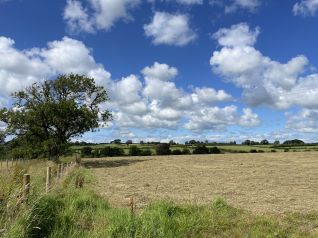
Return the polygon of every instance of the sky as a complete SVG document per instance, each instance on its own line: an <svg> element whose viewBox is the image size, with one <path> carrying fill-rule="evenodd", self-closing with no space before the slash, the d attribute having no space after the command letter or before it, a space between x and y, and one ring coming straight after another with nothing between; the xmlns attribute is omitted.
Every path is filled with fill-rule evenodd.
<svg viewBox="0 0 318 238"><path fill-rule="evenodd" d="M105 87L111 100L101 107L110 110L114 117L113 121L93 132L89 132L76 139L91 142L108 142L116 138L137 141L170 141L184 142L193 139L223 142L232 141L242 142L246 139L258 140L267 139L272 142L276 140L301 139L307 142L317 142L318 126L318 0L102 0L0 0L0 107L7 107L11 105L10 93L20 90L33 83L56 78L59 74L79 73L94 78L97 84Z"/></svg>

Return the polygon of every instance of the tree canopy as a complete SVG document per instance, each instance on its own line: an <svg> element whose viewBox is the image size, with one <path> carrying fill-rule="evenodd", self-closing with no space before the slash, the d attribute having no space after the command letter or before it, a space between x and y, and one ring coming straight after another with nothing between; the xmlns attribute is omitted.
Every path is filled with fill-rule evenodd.
<svg viewBox="0 0 318 238"><path fill-rule="evenodd" d="M102 111L99 105L109 100L105 89L95 84L94 79L81 75L71 74L69 75L62 75L53 80L48 80L41 83L35 83L21 91L16 92L12 94L13 100L13 104L11 108L2 108L0 111L0 120L7 124L5 132L8 135L13 135L17 140L31 148L42 148L45 153L50 159L54 159L64 153L70 139L74 137L79 136L88 131L98 127L101 121L105 122L111 119L111 113L107 110Z"/></svg>

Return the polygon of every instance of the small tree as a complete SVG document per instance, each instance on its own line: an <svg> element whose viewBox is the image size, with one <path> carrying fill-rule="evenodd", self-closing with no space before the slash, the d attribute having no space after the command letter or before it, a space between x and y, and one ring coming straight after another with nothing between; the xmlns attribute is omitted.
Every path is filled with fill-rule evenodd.
<svg viewBox="0 0 318 238"><path fill-rule="evenodd" d="M95 85L94 79L79 75L69 74L71 75L61 75L55 80L48 80L41 83L36 83L29 87L13 94L14 103L12 108L4 108L0 110L0 121L7 123L6 132L7 134L15 136L22 144L27 145L27 148L34 149L42 148L43 152L47 155L49 159L56 159L65 152L68 147L68 143L71 138L79 136L88 131L93 130L99 126L99 121L106 121L111 119L111 115L109 111L101 111L99 105L108 100L107 94L104 88Z"/></svg>
<svg viewBox="0 0 318 238"><path fill-rule="evenodd" d="M165 144L160 144L156 146L156 154L159 155L169 155L171 154L170 145L171 144L163 143Z"/></svg>
<svg viewBox="0 0 318 238"><path fill-rule="evenodd" d="M133 145L134 146L130 146L129 149L129 155L132 156L139 156L141 153L141 148L140 150L137 146Z"/></svg>
<svg viewBox="0 0 318 238"><path fill-rule="evenodd" d="M131 140L127 140L126 143L127 146L134 143L133 142L132 140Z"/></svg>
<svg viewBox="0 0 318 238"><path fill-rule="evenodd" d="M208 148L204 145L197 145L193 151L193 154L209 154L210 150L209 152L209 148Z"/></svg>

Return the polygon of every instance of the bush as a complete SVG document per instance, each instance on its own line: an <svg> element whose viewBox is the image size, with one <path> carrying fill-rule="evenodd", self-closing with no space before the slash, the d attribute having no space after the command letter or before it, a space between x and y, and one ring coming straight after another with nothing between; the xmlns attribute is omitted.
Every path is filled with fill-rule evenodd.
<svg viewBox="0 0 318 238"><path fill-rule="evenodd" d="M92 155L92 148L90 147L84 147L81 149L81 153L82 157L91 157Z"/></svg>
<svg viewBox="0 0 318 238"><path fill-rule="evenodd" d="M159 155L169 155L171 154L170 145L165 143L164 144L160 144L156 146L156 154Z"/></svg>
<svg viewBox="0 0 318 238"><path fill-rule="evenodd" d="M191 154L190 150L188 148L185 148L182 150L182 154L186 155Z"/></svg>
<svg viewBox="0 0 318 238"><path fill-rule="evenodd" d="M147 150L141 150L140 156L151 156L152 155L152 151L149 149L145 149Z"/></svg>
<svg viewBox="0 0 318 238"><path fill-rule="evenodd" d="M99 149L95 149L92 153L92 156L95 158L99 158L101 156L100 151Z"/></svg>
<svg viewBox="0 0 318 238"><path fill-rule="evenodd" d="M257 153L257 150L253 149L252 150L251 148L250 153Z"/></svg>
<svg viewBox="0 0 318 238"><path fill-rule="evenodd" d="M114 147L110 147L109 146L102 148L100 151L100 155L106 157L123 156L124 154L124 150L122 148Z"/></svg>
<svg viewBox="0 0 318 238"><path fill-rule="evenodd" d="M141 150L141 149L134 145L135 146L130 146L129 149L129 155L132 156L140 156L142 151Z"/></svg>
<svg viewBox="0 0 318 238"><path fill-rule="evenodd" d="M193 151L193 154L209 154L210 150L209 152L209 148L208 148L204 145L197 145Z"/></svg>
<svg viewBox="0 0 318 238"><path fill-rule="evenodd" d="M221 152L219 148L217 147L214 147L210 148L209 152L212 154L220 154Z"/></svg>
<svg viewBox="0 0 318 238"><path fill-rule="evenodd" d="M175 155L182 155L183 154L181 150L180 149L176 149L172 151L172 154Z"/></svg>

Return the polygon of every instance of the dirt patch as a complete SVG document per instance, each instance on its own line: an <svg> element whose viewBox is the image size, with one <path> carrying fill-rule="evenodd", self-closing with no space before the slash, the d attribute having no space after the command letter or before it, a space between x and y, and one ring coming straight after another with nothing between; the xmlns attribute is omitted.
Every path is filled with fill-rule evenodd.
<svg viewBox="0 0 318 238"><path fill-rule="evenodd" d="M137 207L141 208L155 200L169 199L177 202L205 204L221 197L227 200L230 204L258 213L273 213L318 211L318 152L273 153L251 154L203 155L169 156L143 157L128 157L84 160L87 167L92 169L96 179L94 189L100 194L109 200L112 205L119 206L127 206L130 197L134 197L137 203Z"/></svg>

